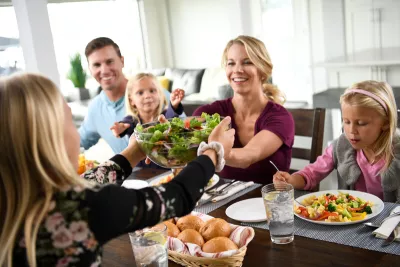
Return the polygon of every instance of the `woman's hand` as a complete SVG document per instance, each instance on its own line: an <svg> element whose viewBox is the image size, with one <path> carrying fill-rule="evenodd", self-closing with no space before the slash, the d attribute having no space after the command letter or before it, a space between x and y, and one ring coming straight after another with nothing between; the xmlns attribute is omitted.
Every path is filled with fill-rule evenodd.
<svg viewBox="0 0 400 267"><path fill-rule="evenodd" d="M229 125L231 122L231 117L227 116L214 128L210 135L208 139L208 143L213 141L221 143L224 148L224 153L225 157L230 154L232 148L234 143L235 129L231 128L232 129L229 129Z"/></svg>
<svg viewBox="0 0 400 267"><path fill-rule="evenodd" d="M170 97L170 101L173 108L173 109L177 109L178 107L185 95L185 91L183 89L179 89L179 88L171 92Z"/></svg>
<svg viewBox="0 0 400 267"><path fill-rule="evenodd" d="M130 125L129 123L125 123L115 122L111 128L110 126L110 129L115 137L119 138L121 133L123 132L130 127Z"/></svg>
<svg viewBox="0 0 400 267"><path fill-rule="evenodd" d="M132 167L134 167L142 160L146 157L145 153L141 150L138 144L134 135L131 135L127 148L123 150L120 154L124 156L130 163Z"/></svg>
<svg viewBox="0 0 400 267"><path fill-rule="evenodd" d="M165 123L169 121L165 118L165 116L161 114L161 115L158 116L158 121L161 123ZM151 162L151 161L147 156L145 162L146 164L150 164Z"/></svg>

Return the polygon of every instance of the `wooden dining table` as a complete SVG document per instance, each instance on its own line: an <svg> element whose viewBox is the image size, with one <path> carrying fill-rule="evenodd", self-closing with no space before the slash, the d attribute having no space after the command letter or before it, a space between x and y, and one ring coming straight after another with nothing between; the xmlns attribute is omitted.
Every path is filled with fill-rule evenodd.
<svg viewBox="0 0 400 267"><path fill-rule="evenodd" d="M269 231L264 229L254 228L255 232L255 238L249 243L243 263L243 267L251 267L274 266L287 267L294 266L298 267L321 266L338 266L385 267L400 267L400 256L369 250L298 236L295 235L294 241L290 244L282 245L275 244L271 242ZM111 241L104 246L103 255L103 266L116 267L128 267L136 266L134 260L132 248L127 233ZM242 200L261 196L259 187L209 213L210 216L222 218L230 223L237 224L241 223L231 219L225 214L225 210L233 203ZM142 169L133 173L130 178L146 180L160 174L162 174L163 170L148 169ZM169 266L175 267L182 266L172 261L169 261Z"/></svg>

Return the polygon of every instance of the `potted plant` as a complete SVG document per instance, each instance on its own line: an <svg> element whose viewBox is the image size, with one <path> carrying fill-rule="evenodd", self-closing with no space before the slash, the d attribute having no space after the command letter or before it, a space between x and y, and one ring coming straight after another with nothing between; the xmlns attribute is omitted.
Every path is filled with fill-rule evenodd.
<svg viewBox="0 0 400 267"><path fill-rule="evenodd" d="M70 58L70 69L68 73L67 77L79 91L80 100L86 100L90 98L89 91L85 86L87 77L86 71L84 70L82 66L81 57L79 53L77 53L71 57Z"/></svg>

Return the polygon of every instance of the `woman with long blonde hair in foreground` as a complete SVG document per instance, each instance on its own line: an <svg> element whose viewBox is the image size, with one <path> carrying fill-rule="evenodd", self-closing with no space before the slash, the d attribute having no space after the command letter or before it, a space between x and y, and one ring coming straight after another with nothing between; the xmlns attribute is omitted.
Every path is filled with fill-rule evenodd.
<svg viewBox="0 0 400 267"><path fill-rule="evenodd" d="M79 136L72 120L71 112L56 86L45 77L33 74L23 74L0 79L0 120L2 124L0 132L0 205L0 266L92 266L98 266L101 262L101 246L119 235L149 226L174 216L182 216L190 212L201 195L202 190L214 172L215 165L219 160L214 149L209 149L191 163L171 182L160 187L146 188L140 190L128 189L114 185L90 186L87 180L93 180L100 184L115 183L124 179L130 175L133 167L146 156L138 147L136 142L133 138L125 150L99 166L83 175L86 180L77 175L79 148ZM209 141L215 141L221 144L223 149L228 153L233 144L234 130L224 131L231 120L226 118L217 126L209 137Z"/></svg>

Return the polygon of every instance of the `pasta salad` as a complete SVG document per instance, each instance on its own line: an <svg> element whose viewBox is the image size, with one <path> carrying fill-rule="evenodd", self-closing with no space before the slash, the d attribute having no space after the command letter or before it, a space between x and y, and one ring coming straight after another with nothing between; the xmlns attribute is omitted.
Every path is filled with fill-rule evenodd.
<svg viewBox="0 0 400 267"><path fill-rule="evenodd" d="M373 203L351 195L347 193L338 192L340 193L337 195L329 193L323 194L319 196L312 195L302 200L304 207L300 206L295 206L294 209L298 215L311 220L330 222L346 222L362 220L366 217L367 214L371 214Z"/></svg>

